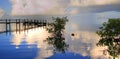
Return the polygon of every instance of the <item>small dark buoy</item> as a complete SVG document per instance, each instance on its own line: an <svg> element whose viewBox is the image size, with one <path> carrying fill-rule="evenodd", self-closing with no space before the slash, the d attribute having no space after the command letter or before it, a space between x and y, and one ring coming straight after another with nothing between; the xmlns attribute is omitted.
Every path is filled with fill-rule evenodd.
<svg viewBox="0 0 120 59"><path fill-rule="evenodd" d="M75 36L74 32L73 34L72 32L71 36Z"/></svg>

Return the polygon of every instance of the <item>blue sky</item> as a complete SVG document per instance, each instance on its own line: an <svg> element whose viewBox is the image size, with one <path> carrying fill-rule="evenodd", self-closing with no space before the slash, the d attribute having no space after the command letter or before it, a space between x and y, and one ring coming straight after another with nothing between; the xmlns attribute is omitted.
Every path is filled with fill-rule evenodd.
<svg viewBox="0 0 120 59"><path fill-rule="evenodd" d="M11 9L11 4L9 0L0 0L0 9L2 9L9 13L10 13Z"/></svg>

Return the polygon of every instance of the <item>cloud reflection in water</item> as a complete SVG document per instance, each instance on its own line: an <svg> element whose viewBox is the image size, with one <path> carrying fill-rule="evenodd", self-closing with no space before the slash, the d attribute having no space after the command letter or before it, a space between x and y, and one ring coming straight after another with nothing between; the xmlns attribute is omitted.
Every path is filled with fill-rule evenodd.
<svg viewBox="0 0 120 59"><path fill-rule="evenodd" d="M44 58L49 56L52 55L52 51L51 48L53 47L49 46L48 45L48 44L43 41L50 35L46 30L47 29L45 29L41 27L38 28L32 29L31 29L27 31L24 32L23 30L20 34L15 32L13 33L14 35L13 39L11 41L13 45L16 45L16 48L19 48L20 45L28 45L28 48L32 48L32 45L37 45L37 48L41 49L40 50L39 52L38 50L38 57L36 57L36 59L39 58L37 59L41 58L45 59ZM23 42L27 42L25 44L21 43Z"/></svg>
<svg viewBox="0 0 120 59"><path fill-rule="evenodd" d="M91 56L92 58L93 59L97 59L102 57L100 56L103 56L102 50L103 52L104 47L102 48L96 47L96 42L98 41L97 39L99 38L94 32L90 31L80 31L78 27L76 26L78 25L75 25L71 28L75 29L75 31L73 30L69 31L69 29L65 34L65 40L69 45L69 47L68 52L72 52L76 54L79 54L83 56ZM53 55L53 53L54 47L49 45L45 42L43 41L46 40L48 37L49 36L51 35L43 28L41 27L39 28L31 29L27 31L24 32L23 30L20 34L15 32L13 34L14 36L12 40L11 41L14 46L15 44L17 49L18 49L20 45L28 45L28 48L32 48L32 45L37 45L37 48L41 49L39 50L36 58L37 59L44 59ZM75 34L75 36L74 37L70 37L70 35L73 31ZM103 57L101 58L105 58L107 57ZM23 43L24 42L26 43Z"/></svg>

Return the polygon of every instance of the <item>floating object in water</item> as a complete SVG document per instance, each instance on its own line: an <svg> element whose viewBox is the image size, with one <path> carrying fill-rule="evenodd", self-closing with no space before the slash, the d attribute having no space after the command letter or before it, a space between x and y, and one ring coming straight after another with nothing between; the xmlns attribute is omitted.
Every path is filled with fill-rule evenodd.
<svg viewBox="0 0 120 59"><path fill-rule="evenodd" d="M72 32L71 36L75 36L74 32L73 34Z"/></svg>

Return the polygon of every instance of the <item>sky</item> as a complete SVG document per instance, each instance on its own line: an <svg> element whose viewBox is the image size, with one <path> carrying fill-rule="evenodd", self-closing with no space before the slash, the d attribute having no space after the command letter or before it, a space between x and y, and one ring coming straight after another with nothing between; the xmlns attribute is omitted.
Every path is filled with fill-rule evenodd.
<svg viewBox="0 0 120 59"><path fill-rule="evenodd" d="M11 5L10 1L6 0L0 0L0 9L1 9L7 12L8 13L10 13L11 9Z"/></svg>
<svg viewBox="0 0 120 59"><path fill-rule="evenodd" d="M91 42L91 40L92 38L94 42L96 38L97 40L97 37L93 35L97 35L95 34L96 28L97 28L104 22L108 20L108 18L120 18L120 0L0 0L0 18L6 16L6 14L12 16L17 16L17 15L21 16L30 15L68 15L69 20L70 20L68 24L70 25L67 28L68 31L71 31L68 33L70 33L74 32L78 34L78 36L76 38L80 39L80 36L82 36L86 38L83 38L87 40L71 40L71 46L74 48L71 48L71 51L75 52L82 55L90 54L91 53L86 52L86 50L79 50L78 52L78 46L81 47L82 45L83 49L84 47L85 46L80 44L85 43L88 45L89 48L89 41L95 45L95 43ZM92 49L95 51L91 51L95 53L98 48L99 49L102 49L100 48L93 47ZM39 16L32 16L32 18L39 18ZM16 42L13 44L20 44L21 41L16 43ZM98 57L99 53L94 55L96 56ZM57 55L54 55L50 57L52 58ZM47 53L45 51L41 51L43 52ZM92 32L87 32L87 31L91 31ZM78 42L80 45L77 44ZM83 33L82 34L82 35L79 34ZM87 36L88 36L87 39L86 36ZM41 56L45 54L41 53L43 54ZM51 52L50 56L52 54ZM93 32L95 33L90 33ZM28 16L27 18L29 18ZM35 37L34 35L33 37ZM94 49L96 48L96 50ZM91 54L93 55L95 54ZM101 57L100 55L99 57ZM39 59L39 57L37 58ZM97 59L96 57L95 59Z"/></svg>
<svg viewBox="0 0 120 59"><path fill-rule="evenodd" d="M59 15L74 14L89 13L97 13L104 12L113 11L120 12L120 7L119 9L120 4L120 0L33 0L35 1L31 0L0 0L0 10L3 10L5 14L6 13L7 13L11 15L42 15L40 14L45 15Z"/></svg>

